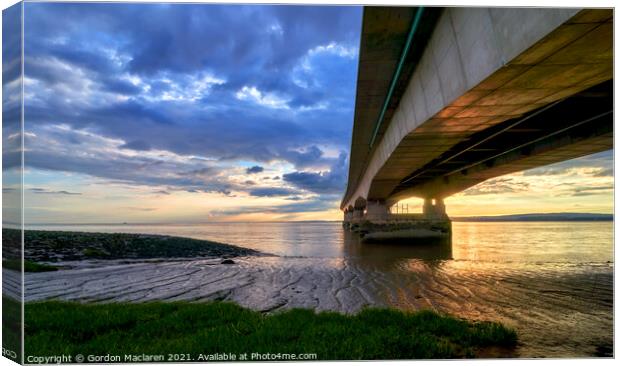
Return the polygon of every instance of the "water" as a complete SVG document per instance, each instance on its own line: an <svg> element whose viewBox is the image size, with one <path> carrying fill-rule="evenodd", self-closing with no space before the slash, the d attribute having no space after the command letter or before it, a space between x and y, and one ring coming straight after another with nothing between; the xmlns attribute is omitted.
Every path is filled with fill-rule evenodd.
<svg viewBox="0 0 620 366"><path fill-rule="evenodd" d="M435 258L462 261L505 263L519 262L543 264L557 263L602 263L613 260L613 224L609 222L512 222L496 223L492 222L478 223L454 222L453 227L453 237L450 258ZM356 237L348 235L339 222L273 222L259 223L219 222L193 225L67 225L32 226L31 229L106 232L148 233L180 236L211 240L250 248L282 256L291 256L337 258L363 254L358 252ZM409 258L416 258L419 254L417 248L410 246L392 246L391 250L397 250L399 255ZM396 257L387 251L380 250L373 255Z"/></svg>
<svg viewBox="0 0 620 366"><path fill-rule="evenodd" d="M197 225L146 225L40 226L31 229L115 232L156 233L205 239L238 245L286 257L305 258L306 263L328 264L337 270L354 268L356 274L365 273L372 281L360 281L357 285L360 289L384 300L390 306L405 309L430 308L473 320L498 320L516 328L521 342L514 356L529 357L553 357L609 355L613 341L613 224L609 222L567 222L453 223L452 243L428 245L361 244L356 235L342 229L341 224L333 222L287 223L213 223Z"/></svg>

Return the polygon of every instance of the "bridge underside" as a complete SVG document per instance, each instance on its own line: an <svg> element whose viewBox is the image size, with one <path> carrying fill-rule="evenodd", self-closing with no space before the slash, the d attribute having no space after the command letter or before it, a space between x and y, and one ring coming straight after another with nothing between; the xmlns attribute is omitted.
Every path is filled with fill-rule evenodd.
<svg viewBox="0 0 620 366"><path fill-rule="evenodd" d="M414 52L404 46L401 57L406 73L398 74L396 41L405 42L403 21L416 18L423 9L403 8L366 8L364 18L348 187L341 205L348 226L362 222L391 224L405 217L389 214L388 207L400 200L410 197L425 198L424 213L421 217L408 216L411 223L424 222L426 228L450 226L442 199L491 178L604 151L613 148L613 11L609 9L582 9L436 8L422 20L422 36L415 37L415 26L411 28ZM379 56L384 58L379 78L373 71ZM392 38L382 38L373 33L383 33L392 28ZM391 52L375 52L384 43ZM391 27L392 19L402 19L397 27ZM375 75L372 83L363 83L369 75ZM393 91L389 85L386 75L392 75Z"/></svg>
<svg viewBox="0 0 620 366"><path fill-rule="evenodd" d="M608 150L613 148L613 82L609 80L565 99L539 108L519 118L511 119L474 134L466 140L454 146L427 164L411 173L398 184L388 196L387 203L392 204L409 196L443 198L471 187L488 179L511 173L538 167Z"/></svg>

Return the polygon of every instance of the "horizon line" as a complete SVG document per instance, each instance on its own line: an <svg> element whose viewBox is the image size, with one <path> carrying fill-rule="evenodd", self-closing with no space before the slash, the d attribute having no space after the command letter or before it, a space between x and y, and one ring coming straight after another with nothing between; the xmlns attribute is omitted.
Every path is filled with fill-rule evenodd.
<svg viewBox="0 0 620 366"><path fill-rule="evenodd" d="M72 225L81 226L132 225L196 225L222 223L280 223L337 222L342 222L342 220L263 220L253 221L241 220L239 221L215 221L193 222L118 222L96 223L78 223L74 222L52 223L29 223L23 225L42 226L48 225L51 226L65 226ZM608 215L615 216L614 212L608 213L584 212L569 212L533 213L528 213L505 214L497 215L482 215L460 216L454 216L450 219L471 218L502 217L511 216L542 215L562 215L566 214L577 215ZM21 223L7 222L3 221L2 225L21 225Z"/></svg>

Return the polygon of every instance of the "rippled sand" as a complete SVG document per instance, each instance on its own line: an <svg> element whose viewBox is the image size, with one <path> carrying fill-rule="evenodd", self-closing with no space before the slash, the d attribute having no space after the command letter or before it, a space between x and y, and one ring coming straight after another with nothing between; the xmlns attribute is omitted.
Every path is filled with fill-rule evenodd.
<svg viewBox="0 0 620 366"><path fill-rule="evenodd" d="M235 259L236 264L226 265L217 260L199 260L125 264L106 262L89 266L85 263L73 263L77 268L57 272L27 273L25 277L26 301L53 299L88 302L174 300L204 301L215 300L229 300L250 308L266 312L298 307L354 313L365 306L387 306L413 310L427 308L474 320L498 320L518 329L521 344L515 356L524 357L548 357L591 356L613 345L613 264L563 264L538 266L534 263L517 265L485 263L463 260L450 261L410 259L392 261L376 260L369 256L345 258L246 257ZM4 291L18 295L19 273L4 270L3 280Z"/></svg>

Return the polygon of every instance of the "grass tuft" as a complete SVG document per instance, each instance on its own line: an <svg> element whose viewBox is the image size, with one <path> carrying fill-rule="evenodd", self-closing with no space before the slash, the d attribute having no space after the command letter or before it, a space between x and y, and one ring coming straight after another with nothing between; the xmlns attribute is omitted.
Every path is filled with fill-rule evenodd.
<svg viewBox="0 0 620 366"><path fill-rule="evenodd" d="M23 264L25 265L23 267L25 272L40 272L57 271L59 268L55 266L33 262L31 261L25 260ZM8 269L18 271L22 270L21 260L6 259L2 263L2 267Z"/></svg>

